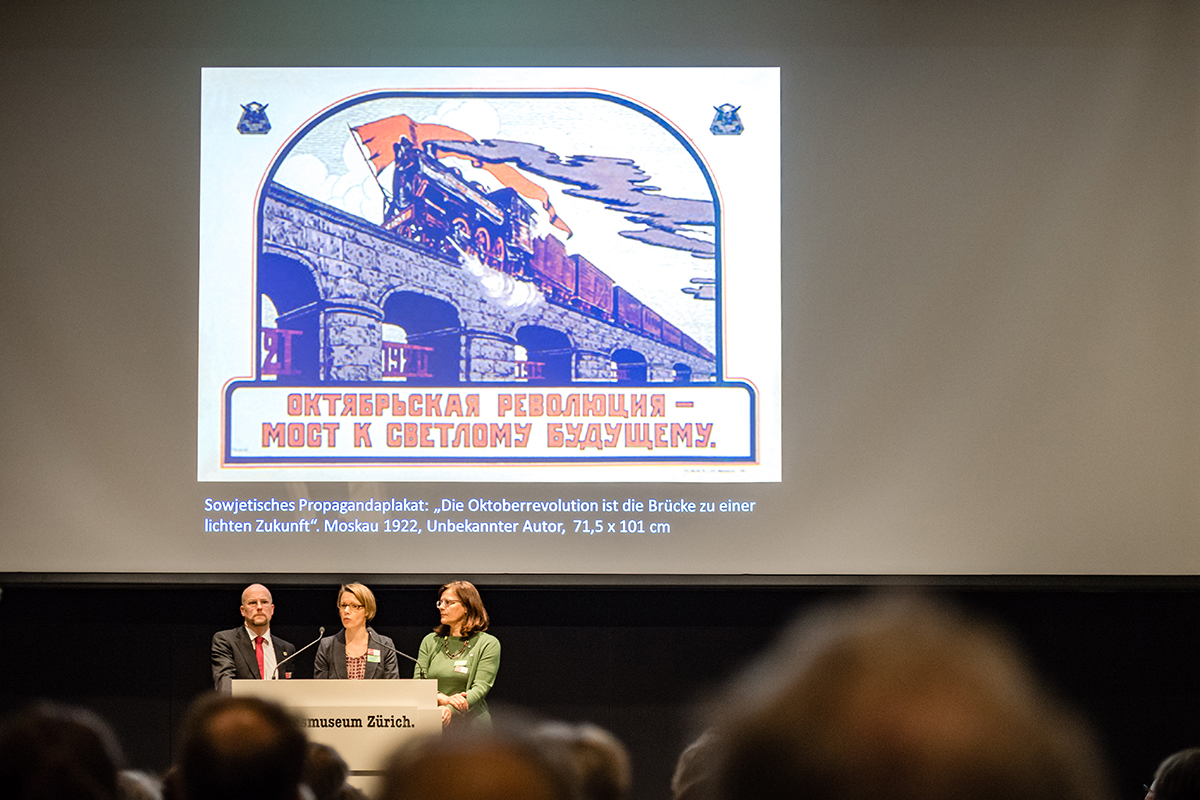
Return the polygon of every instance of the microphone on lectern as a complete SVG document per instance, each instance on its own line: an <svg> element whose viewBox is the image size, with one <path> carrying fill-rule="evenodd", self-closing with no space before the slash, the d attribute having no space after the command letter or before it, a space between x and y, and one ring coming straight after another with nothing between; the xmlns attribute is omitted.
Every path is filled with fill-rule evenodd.
<svg viewBox="0 0 1200 800"><path fill-rule="evenodd" d="M390 651L411 661L416 665L422 679L426 679L425 671L417 659L392 647L389 646L381 641L376 641L380 646ZM369 642L372 635L376 635L372 628L368 627Z"/></svg>
<svg viewBox="0 0 1200 800"><path fill-rule="evenodd" d="M272 678L277 678L278 672L281 667L301 653L319 642L323 636L326 628L322 625L319 629L318 637L308 644L301 648L291 655L287 657L277 664L272 674Z"/></svg>

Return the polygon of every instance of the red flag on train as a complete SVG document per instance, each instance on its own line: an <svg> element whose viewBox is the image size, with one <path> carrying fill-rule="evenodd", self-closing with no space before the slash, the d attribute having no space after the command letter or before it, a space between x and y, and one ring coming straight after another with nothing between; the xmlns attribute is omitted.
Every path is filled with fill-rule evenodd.
<svg viewBox="0 0 1200 800"><path fill-rule="evenodd" d="M426 142L449 141L476 142L469 134L451 127L434 123L418 123L407 115L400 114L350 128L369 153L368 162L377 177L393 160L393 145L404 137L418 147L424 147ZM508 164L481 162L463 154L440 150L435 147L434 157L451 156L468 160L475 166L486 170L505 186L511 188L526 198L539 201L549 215L552 224L569 235L572 229L557 215L546 190L526 177L520 171Z"/></svg>

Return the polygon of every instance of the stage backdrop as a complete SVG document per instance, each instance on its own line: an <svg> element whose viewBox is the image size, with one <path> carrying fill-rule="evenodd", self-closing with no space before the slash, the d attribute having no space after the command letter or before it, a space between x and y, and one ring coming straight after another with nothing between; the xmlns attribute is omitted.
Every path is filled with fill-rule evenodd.
<svg viewBox="0 0 1200 800"><path fill-rule="evenodd" d="M672 586L620 589L558 585L533 590L484 584L481 591L503 650L502 666L488 703L498 722L526 718L592 722L613 731L632 751L635 800L664 800L678 753L700 732L700 722L691 712L768 644L796 613L820 602L854 593L848 588L761 586L706 588ZM1196 744L1194 720L1200 709L1200 680L1195 669L1199 636L1194 588L1128 580L1120 591L1098 590L1099 581L947 589L944 596L1008 629L1055 691L1077 709L1096 732L1122 797L1135 797L1164 755ZM71 650L30 670L20 658L0 661L0 716L41 696L91 707L113 723L134 767L162 772L179 752L178 730L190 701L212 687L209 659L212 632L237 625L240 584L220 583L201 587L98 587L22 585L6 588L0 601L0 631L9 641L36 642L44 634L47 609L57 610L55 631ZM311 587L272 582L276 610L272 630L299 646L313 640L318 625L337 626L336 586ZM380 609L373 626L403 649L414 649L436 621L435 587L375 587ZM144 651L148 619L169 655L148 669L111 655ZM297 675L311 675L313 649L298 656Z"/></svg>

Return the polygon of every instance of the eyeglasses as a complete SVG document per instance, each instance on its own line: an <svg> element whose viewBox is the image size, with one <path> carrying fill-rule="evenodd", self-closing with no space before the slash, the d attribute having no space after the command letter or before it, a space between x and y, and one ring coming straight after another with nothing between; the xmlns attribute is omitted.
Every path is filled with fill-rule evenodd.
<svg viewBox="0 0 1200 800"><path fill-rule="evenodd" d="M447 608L455 604L460 603L460 601L456 600L438 600L434 606L439 609Z"/></svg>
<svg viewBox="0 0 1200 800"><path fill-rule="evenodd" d="M361 610L365 607L361 604L353 603L343 603L338 605L338 609L342 611L354 610L355 611Z"/></svg>

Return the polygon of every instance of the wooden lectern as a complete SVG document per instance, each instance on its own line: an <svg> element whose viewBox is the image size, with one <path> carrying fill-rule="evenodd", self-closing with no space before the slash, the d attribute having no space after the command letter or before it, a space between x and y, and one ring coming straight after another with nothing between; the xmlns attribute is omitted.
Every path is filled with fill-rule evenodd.
<svg viewBox="0 0 1200 800"><path fill-rule="evenodd" d="M437 681L414 679L386 680L333 680L299 679L266 681L238 679L231 682L234 696L253 696L274 701L291 710L300 720L310 740L334 747L351 769L351 783L361 788L370 788L386 757L401 744L417 737L441 733L441 714L436 702Z"/></svg>

